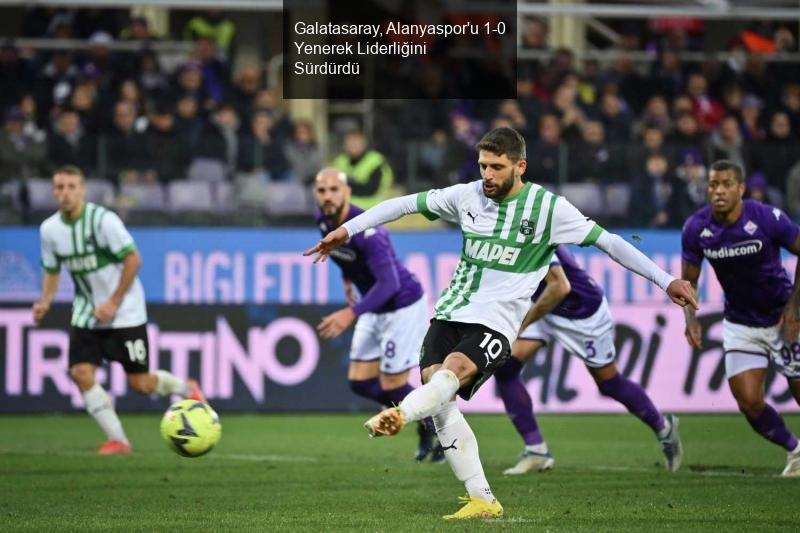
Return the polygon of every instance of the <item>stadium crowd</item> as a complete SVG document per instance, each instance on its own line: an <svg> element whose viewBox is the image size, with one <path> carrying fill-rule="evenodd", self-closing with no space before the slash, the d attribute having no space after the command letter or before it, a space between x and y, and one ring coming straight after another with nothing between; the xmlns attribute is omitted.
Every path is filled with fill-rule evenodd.
<svg viewBox="0 0 800 533"><path fill-rule="evenodd" d="M528 179L558 187L589 183L601 188L623 184L635 199L624 212L625 224L647 227L679 227L687 215L705 200L706 167L715 159L728 158L747 168L749 194L785 207L794 217L800 217L800 75L799 64L764 60L798 50L793 33L783 26L756 23L729 43L730 60L682 61L682 52L704 48L703 24L658 22L645 27L624 28L613 60L608 66L590 58L580 63L569 49L547 50L548 26L541 20L527 20L523 26L517 100L446 101L375 101L375 127L370 140L356 133L341 136L344 142L331 151L330 162L354 175L362 197L380 200L395 186L443 186L478 178L473 145L490 126L510 125L523 133L528 143ZM109 182L117 189L135 184L157 184L165 187L178 180L235 184L234 202L263 202L266 183L306 185L326 162L310 122L290 118L276 89L268 88L260 64L240 64L233 75L237 28L221 11L200 13L187 23L182 37L192 44L187 59L170 72L150 45L157 40L146 19L112 16L110 10L69 10L39 8L28 11L19 37L82 38L89 42L86 50L20 50L11 40L0 46L0 105L4 122L0 137L0 183L42 178L60 164L78 164L89 176ZM141 42L139 51L110 51L109 44L117 40ZM638 64L629 57L631 51L648 51L653 61ZM527 59L527 51L548 52L545 58ZM407 157L410 145L416 157Z"/></svg>

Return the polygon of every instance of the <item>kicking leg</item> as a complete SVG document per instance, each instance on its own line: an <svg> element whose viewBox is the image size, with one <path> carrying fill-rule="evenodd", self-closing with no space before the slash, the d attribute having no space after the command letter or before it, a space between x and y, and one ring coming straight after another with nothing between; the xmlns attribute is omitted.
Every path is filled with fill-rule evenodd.
<svg viewBox="0 0 800 533"><path fill-rule="evenodd" d="M117 454L126 454L131 452L130 444L109 395L95 380L96 365L89 363L76 363L70 369L70 377L78 387L83 397L87 411L95 420L106 435L108 439L97 452L104 455Z"/></svg>
<svg viewBox="0 0 800 533"><path fill-rule="evenodd" d="M545 344L539 340L517 339L512 346L512 357L496 371L494 375L499 393L504 404L506 411L525 444L525 449L521 455L519 461L515 466L504 471L505 475L516 475L534 471L546 471L553 467L554 461L542 436L533 411L532 400L520 376L522 368L527 361Z"/></svg>

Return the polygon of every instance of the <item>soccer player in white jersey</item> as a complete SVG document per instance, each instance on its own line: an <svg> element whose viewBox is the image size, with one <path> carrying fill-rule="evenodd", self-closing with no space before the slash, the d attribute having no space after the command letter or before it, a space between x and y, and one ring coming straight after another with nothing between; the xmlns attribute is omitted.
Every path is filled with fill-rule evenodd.
<svg viewBox="0 0 800 533"><path fill-rule="evenodd" d="M594 245L606 252L617 262L657 284L679 305L697 305L689 283L670 276L623 239L606 231L583 215L566 200L534 184L521 182L526 168L525 142L518 132L510 128L496 128L485 135L477 145L482 180L387 200L349 221L330 233L305 254L319 254L314 261L325 260L331 252L354 234L412 213L421 213L430 219L441 218L460 225L464 236L462 257L448 289L440 296L423 345L420 364L424 385L409 394L398 407L389 408L368 420L365 426L371 436L395 435L408 423L432 415L446 458L457 478L465 484L468 495L463 500L463 507L445 519L493 518L503 516L503 508L494 496L483 472L475 436L455 402L456 393L466 400L510 357L510 347L529 308L531 296L548 271L551 259L558 244Z"/></svg>
<svg viewBox="0 0 800 533"><path fill-rule="evenodd" d="M132 449L108 394L95 380L95 372L104 359L121 363L125 369L130 387L141 394L178 395L205 402L197 383L193 380L185 381L162 369L149 374L145 299L142 285L136 275L141 265L141 260L132 237L116 214L98 205L85 201L85 186L83 172L75 166L66 166L57 170L53 177L53 193L61 209L42 223L40 228L41 258L44 275L41 298L33 305L33 318L39 323L47 314L57 291L62 264L69 270L75 286L70 332L69 357L70 376L81 392L88 412L97 422L108 438L97 452L103 455L130 454Z"/></svg>

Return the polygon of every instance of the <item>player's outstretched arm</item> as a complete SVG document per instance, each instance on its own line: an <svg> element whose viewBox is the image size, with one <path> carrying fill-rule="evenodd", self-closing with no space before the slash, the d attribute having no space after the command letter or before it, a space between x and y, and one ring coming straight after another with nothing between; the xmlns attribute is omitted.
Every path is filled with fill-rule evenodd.
<svg viewBox="0 0 800 533"><path fill-rule="evenodd" d="M702 327L696 316L695 309L691 306L684 306L684 313L686 322L685 335L688 342L694 348L701 348L702 340ZM682 279L690 283L694 295L696 296L699 277L701 272L701 267L690 263L684 260L682 263Z"/></svg>
<svg viewBox="0 0 800 533"><path fill-rule="evenodd" d="M595 242L595 246L607 253L612 259L627 269L644 277L657 285L667 292L673 302L683 307L688 306L697 309L697 301L689 281L675 278L660 268L646 256L629 243L617 235L603 230Z"/></svg>
<svg viewBox="0 0 800 533"><path fill-rule="evenodd" d="M557 264L550 265L550 267L544 279L546 286L534 304L530 308L519 329L520 333L526 329L530 325L543 317L555 309L571 291L571 285L562 267Z"/></svg>
<svg viewBox="0 0 800 533"><path fill-rule="evenodd" d="M60 274L57 272L53 273L49 272L45 272L43 279L42 289L42 293L39 299L34 303L32 308L34 321L38 323L44 318L49 311L52 302L59 286Z"/></svg>
<svg viewBox="0 0 800 533"><path fill-rule="evenodd" d="M417 204L417 195L413 194L383 201L361 214L346 222L341 226L330 232L313 247L304 252L304 256L316 255L314 263L326 261L331 252L343 244L351 237L366 230L397 219L403 216L419 212Z"/></svg>

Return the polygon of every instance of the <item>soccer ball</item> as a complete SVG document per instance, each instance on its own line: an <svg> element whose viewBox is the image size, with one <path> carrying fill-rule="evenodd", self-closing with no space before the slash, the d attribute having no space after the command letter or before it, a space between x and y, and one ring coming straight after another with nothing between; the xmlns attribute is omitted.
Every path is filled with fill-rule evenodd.
<svg viewBox="0 0 800 533"><path fill-rule="evenodd" d="M206 454L219 442L221 435L221 426L218 415L208 404L194 400L184 399L173 404L168 408L161 421L160 428L161 434L172 450L185 457L196 457Z"/></svg>

